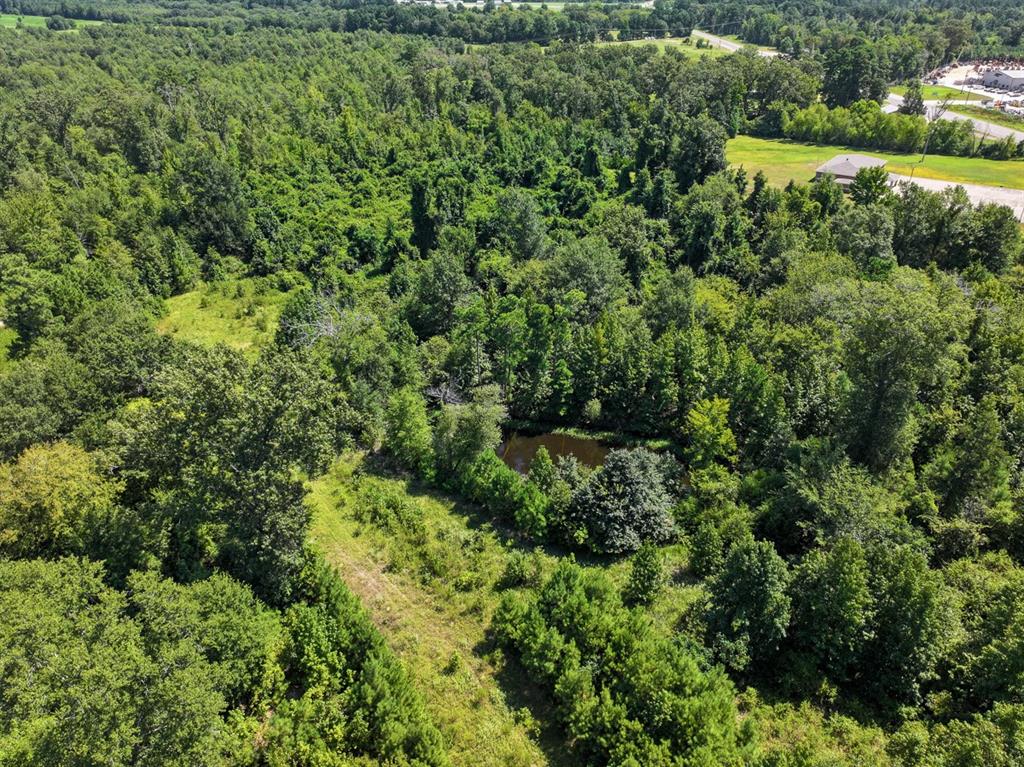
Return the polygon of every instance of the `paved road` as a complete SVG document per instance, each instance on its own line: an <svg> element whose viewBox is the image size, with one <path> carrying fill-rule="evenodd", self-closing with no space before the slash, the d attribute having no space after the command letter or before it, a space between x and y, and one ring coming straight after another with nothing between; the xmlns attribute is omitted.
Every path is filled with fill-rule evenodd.
<svg viewBox="0 0 1024 767"><path fill-rule="evenodd" d="M890 112L896 111L903 103L904 97L898 94L890 93L882 106L883 111ZM967 98L962 99L954 99L949 102L950 105L969 105L980 106L979 101ZM925 107L936 107L944 102L937 100L925 100L923 103Z"/></svg>
<svg viewBox="0 0 1024 767"><path fill-rule="evenodd" d="M720 48L732 52L741 50L745 44L737 42L699 30L693 29L690 36L703 39L710 43L712 47ZM775 57L779 55L779 51L758 49L758 55L765 57Z"/></svg>
<svg viewBox="0 0 1024 767"><path fill-rule="evenodd" d="M1011 135L1016 141L1024 141L1024 130L1012 129L970 116L947 110L941 115L943 119L966 121L973 122L977 133L985 134L990 138L1001 139ZM903 102L903 97L895 94L889 94L886 102L883 106L883 111L890 112L895 112ZM936 108L943 102L931 100L923 102L926 108L926 117L929 121L935 118ZM977 107L977 102L963 102L972 103Z"/></svg>
<svg viewBox="0 0 1024 767"><path fill-rule="evenodd" d="M1024 131L1005 127L1000 125L978 119L973 117L948 110L942 115L943 119L965 121L969 121L974 123L975 131L980 134L985 134L990 138L1002 139L1007 137L1011 137L1018 141L1024 141Z"/></svg>
<svg viewBox="0 0 1024 767"><path fill-rule="evenodd" d="M905 183L912 183L930 191L940 192L947 188L958 186L962 186L973 204L992 203L1003 205L1011 208L1018 220L1024 220L1024 190L974 184L958 183L927 178L916 177L912 178L890 172L890 179L894 184Z"/></svg>

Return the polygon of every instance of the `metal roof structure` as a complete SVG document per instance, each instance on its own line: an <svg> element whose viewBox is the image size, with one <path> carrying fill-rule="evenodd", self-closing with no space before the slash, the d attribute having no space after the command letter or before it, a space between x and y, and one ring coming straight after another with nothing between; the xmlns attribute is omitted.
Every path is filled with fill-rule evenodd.
<svg viewBox="0 0 1024 767"><path fill-rule="evenodd" d="M885 160L865 155L855 154L837 155L816 169L817 175L830 174L839 178L852 178L863 168L885 166Z"/></svg>

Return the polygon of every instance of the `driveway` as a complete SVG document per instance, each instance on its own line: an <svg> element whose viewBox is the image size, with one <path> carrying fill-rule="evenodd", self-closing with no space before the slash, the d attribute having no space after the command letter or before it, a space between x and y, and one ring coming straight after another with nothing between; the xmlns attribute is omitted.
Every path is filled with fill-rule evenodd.
<svg viewBox="0 0 1024 767"><path fill-rule="evenodd" d="M907 176L889 173L890 181L895 185L901 183L912 183L929 191L940 192L948 188L958 186L962 187L973 204L993 203L1010 207L1019 221L1024 221L1024 190L993 186L951 182L935 179L916 177L912 179Z"/></svg>
<svg viewBox="0 0 1024 767"><path fill-rule="evenodd" d="M1011 137L1016 141L1024 141L1024 130L1018 130L999 125L970 116L957 113L948 109L942 116L943 119L974 122L975 133L984 134L989 138L1002 139L1007 137Z"/></svg>
<svg viewBox="0 0 1024 767"><path fill-rule="evenodd" d="M692 37L704 39L709 42L712 47L719 48L732 52L741 50L745 45L704 31L693 29L691 33ZM778 51L772 50L766 50L758 48L758 55L769 58L775 57L780 55Z"/></svg>

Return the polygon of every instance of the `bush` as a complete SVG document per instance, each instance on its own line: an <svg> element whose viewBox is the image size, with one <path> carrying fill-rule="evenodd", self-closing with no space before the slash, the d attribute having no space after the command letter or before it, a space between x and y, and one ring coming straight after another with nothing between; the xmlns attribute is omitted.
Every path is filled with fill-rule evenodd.
<svg viewBox="0 0 1024 767"><path fill-rule="evenodd" d="M410 536L415 542L422 543L426 540L426 530L420 510L408 497L392 488L371 484L361 489L354 510L354 515L358 520L376 525L394 534L402 534Z"/></svg>
<svg viewBox="0 0 1024 767"><path fill-rule="evenodd" d="M487 451L478 455L459 478L460 489L468 498L492 511L513 520L520 529L538 539L543 538L547 529L545 513L548 498L534 484L527 481L516 472L503 463L495 453Z"/></svg>
<svg viewBox="0 0 1024 767"><path fill-rule="evenodd" d="M536 587L541 584L543 575L543 561L537 552L514 551L509 558L500 581L501 588Z"/></svg>
<svg viewBox="0 0 1024 767"><path fill-rule="evenodd" d="M385 418L386 424L386 436L385 445L400 463L407 467L422 479L430 481L434 474L434 453L431 431L424 397L414 390L407 388L396 391L389 400Z"/></svg>
<svg viewBox="0 0 1024 767"><path fill-rule="evenodd" d="M59 15L53 15L47 18L46 23L47 28L53 31L66 31L74 28L74 23L68 19Z"/></svg>
<svg viewBox="0 0 1024 767"><path fill-rule="evenodd" d="M304 763L332 763L336 753L358 753L377 758L380 762L444 767L448 762L439 731L431 723L420 698L400 662L388 648L356 598L321 556L307 552L307 560L298 585L299 600L288 609L285 622L291 636L290 666L294 668L305 694L300 698L286 702L280 709L268 737L269 763L293 763L300 752Z"/></svg>
<svg viewBox="0 0 1024 767"><path fill-rule="evenodd" d="M771 542L748 539L730 549L723 570L710 584L711 606L708 618L708 628L711 642L728 665L742 671L750 665L771 657L786 634L789 625L791 601L787 590L789 575L786 564L776 552Z"/></svg>

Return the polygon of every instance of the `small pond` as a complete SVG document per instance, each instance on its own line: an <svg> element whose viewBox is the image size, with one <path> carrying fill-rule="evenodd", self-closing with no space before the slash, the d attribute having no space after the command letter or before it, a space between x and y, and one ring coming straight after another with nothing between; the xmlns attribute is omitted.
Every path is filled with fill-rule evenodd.
<svg viewBox="0 0 1024 767"><path fill-rule="evenodd" d="M553 460L564 455L574 455L580 463L590 467L601 466L610 449L593 439L579 437L558 433L549 433L537 435L525 435L514 432L508 434L497 450L498 454L506 464L521 474L527 473L530 464L540 446L545 446Z"/></svg>

